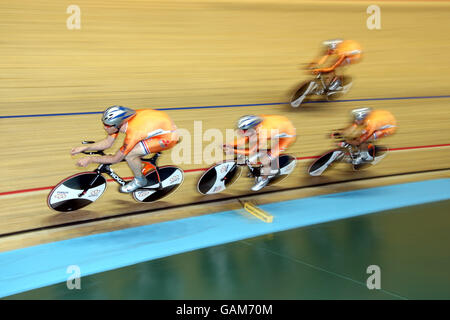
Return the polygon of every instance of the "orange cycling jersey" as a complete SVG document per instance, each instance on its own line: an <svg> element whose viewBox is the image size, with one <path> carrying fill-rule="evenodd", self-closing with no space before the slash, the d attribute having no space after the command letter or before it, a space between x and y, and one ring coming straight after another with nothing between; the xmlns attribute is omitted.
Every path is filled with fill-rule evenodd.
<svg viewBox="0 0 450 320"><path fill-rule="evenodd" d="M255 129L257 136L257 145L253 146L256 148L259 146L267 145L267 141L275 139L278 139L278 145L272 145L270 153L271 157L278 157L281 152L287 149L287 147L295 141L296 137L296 129L288 118L278 115L259 115L263 120ZM251 139L247 136L238 139L232 144L234 147L243 146ZM253 151L248 149L236 149L234 153L248 155Z"/></svg>
<svg viewBox="0 0 450 320"><path fill-rule="evenodd" d="M165 112L149 109L136 110L136 114L132 119L128 121L128 125L126 131L126 136L120 151L126 155L136 146L136 144L142 141L144 149L147 149L150 141L155 138L165 138L157 142L164 144L157 150L146 150L147 153L154 152L158 152L163 149L173 145L177 140L175 136L177 128L169 116ZM112 135L115 138L119 135L116 133Z"/></svg>
<svg viewBox="0 0 450 320"><path fill-rule="evenodd" d="M388 111L384 110L373 110L367 117L364 121L363 126L364 128L361 135L360 140L362 142L371 139L375 140L382 137L393 134L396 131L397 125L395 117Z"/></svg>
<svg viewBox="0 0 450 320"><path fill-rule="evenodd" d="M362 49L358 42L351 40L345 40L339 44L335 50L328 54L322 57L317 63L317 65L322 65L327 60L330 55L337 55L337 59L333 65L329 67L323 68L314 69L314 72L329 73L334 71L338 67L342 65L351 64L357 62L361 59Z"/></svg>

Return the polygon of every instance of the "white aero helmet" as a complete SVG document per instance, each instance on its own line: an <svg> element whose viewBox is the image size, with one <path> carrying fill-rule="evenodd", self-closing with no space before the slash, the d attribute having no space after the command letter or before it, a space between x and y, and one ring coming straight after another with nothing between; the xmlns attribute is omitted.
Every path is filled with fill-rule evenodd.
<svg viewBox="0 0 450 320"><path fill-rule="evenodd" d="M343 42L343 40L341 39L330 39L332 40L327 40L322 42L322 44L330 50L335 50L339 44Z"/></svg>
<svg viewBox="0 0 450 320"><path fill-rule="evenodd" d="M119 106L115 105L110 107L105 110L102 117L102 121L105 125L112 126L119 128L123 123L127 121L137 113L132 109L121 106Z"/></svg>
<svg viewBox="0 0 450 320"><path fill-rule="evenodd" d="M237 128L241 130L247 130L255 127L260 124L263 120L261 117L254 115L245 115L238 120L237 124Z"/></svg>
<svg viewBox="0 0 450 320"><path fill-rule="evenodd" d="M371 108L359 108L357 109L353 109L351 112L352 115L355 121L360 121L364 120L367 116L372 110Z"/></svg>

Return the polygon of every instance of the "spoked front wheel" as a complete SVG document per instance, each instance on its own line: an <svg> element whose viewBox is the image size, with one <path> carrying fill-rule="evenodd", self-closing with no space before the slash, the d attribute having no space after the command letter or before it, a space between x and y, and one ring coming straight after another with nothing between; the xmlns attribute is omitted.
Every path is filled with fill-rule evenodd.
<svg viewBox="0 0 450 320"><path fill-rule="evenodd" d="M315 81L309 81L311 82L307 82L300 86L300 88L296 91L292 97L290 102L291 106L296 108L300 106L302 103L306 101L308 96L312 95L315 91L318 85Z"/></svg>
<svg viewBox="0 0 450 320"><path fill-rule="evenodd" d="M106 180L102 175L95 172L83 172L69 177L62 181L52 189L48 196L47 201L48 206L52 209L61 212L67 212L77 210L87 206L97 200L102 195L105 190L107 185Z"/></svg>
<svg viewBox="0 0 450 320"><path fill-rule="evenodd" d="M146 187L141 188L133 192L133 197L136 201L143 202L153 202L161 199L175 192L181 185L184 180L184 172L179 168L175 166L164 166L157 169L159 171L153 170L146 175L148 183ZM161 184L158 182L161 181Z"/></svg>
<svg viewBox="0 0 450 320"><path fill-rule="evenodd" d="M198 182L197 189L199 193L204 194L215 194L224 191L228 187L232 185L239 177L241 173L241 169L235 160L229 160L217 164L208 169L200 178Z"/></svg>

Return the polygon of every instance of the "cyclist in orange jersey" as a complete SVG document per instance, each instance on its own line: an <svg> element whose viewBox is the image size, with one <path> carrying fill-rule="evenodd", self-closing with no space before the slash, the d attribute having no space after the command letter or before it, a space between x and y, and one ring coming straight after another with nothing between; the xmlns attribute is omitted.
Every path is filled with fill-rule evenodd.
<svg viewBox="0 0 450 320"><path fill-rule="evenodd" d="M296 129L287 117L276 115L246 115L239 119L237 125L238 132L242 137L234 141L234 143L224 145L224 151L229 154L247 155L252 163L258 158L262 162L261 175L255 179L255 184L251 189L256 192L266 186L270 178L279 173L278 156L288 148L296 140ZM262 150L267 149L267 144L270 140L271 145L270 149L266 152ZM248 142L248 148L244 147Z"/></svg>
<svg viewBox="0 0 450 320"><path fill-rule="evenodd" d="M345 142L360 147L361 152L358 158L354 160L354 164L358 164L364 161L372 161L374 158L374 154L370 154L369 149L371 142L395 133L397 128L397 123L395 117L389 111L383 110L373 110L370 108L361 108L352 110L353 122L350 126L343 131L344 137L348 131L349 132L358 128L360 128L360 135Z"/></svg>
<svg viewBox="0 0 450 320"><path fill-rule="evenodd" d="M155 153L172 148L178 141L177 128L169 116L165 113L161 111L146 109L135 110L120 106L112 106L105 110L102 117L103 126L108 135L106 139L89 145L76 147L71 150L71 154L73 155L86 151L96 151L108 149L112 146L119 133L126 133L123 145L114 155L110 155L91 157L85 157L78 160L77 166L85 167L91 163L108 164L115 164L125 159L134 175L134 180L119 188L122 193L130 193L147 184L147 180L142 173L143 164L140 158L151 153Z"/></svg>
<svg viewBox="0 0 450 320"><path fill-rule="evenodd" d="M325 51L324 55L317 61L310 64L309 68L314 75L319 73L326 74L330 74L330 76L326 77L325 81L328 91L335 91L340 89L342 82L342 76L336 76L335 72L337 68L355 63L360 61L362 56L362 50L360 44L353 40L348 40L334 39L330 40L324 41ZM324 64L330 57L335 57L335 60L327 67L323 66Z"/></svg>

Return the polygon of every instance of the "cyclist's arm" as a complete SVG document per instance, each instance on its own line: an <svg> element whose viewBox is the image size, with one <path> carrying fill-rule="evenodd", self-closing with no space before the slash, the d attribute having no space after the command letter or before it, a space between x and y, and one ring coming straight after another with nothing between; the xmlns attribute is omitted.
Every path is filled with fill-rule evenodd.
<svg viewBox="0 0 450 320"><path fill-rule="evenodd" d="M330 55L326 54L318 61L317 60L317 65L321 65L324 64Z"/></svg>
<svg viewBox="0 0 450 320"><path fill-rule="evenodd" d="M358 143L359 144L360 144L368 140L374 133L374 131L373 130L369 130L367 131L357 139L356 139Z"/></svg>
<svg viewBox="0 0 450 320"><path fill-rule="evenodd" d="M103 156L89 157L91 163L106 164L114 164L120 162L125 158L126 154L125 154L120 150L119 150L113 155L107 155Z"/></svg>
<svg viewBox="0 0 450 320"><path fill-rule="evenodd" d="M344 138L346 143L348 143L354 145L358 145L359 143L359 138L357 134L356 136L356 131L358 127L355 123L353 123L347 127L346 128L341 130L341 134Z"/></svg>
<svg viewBox="0 0 450 320"><path fill-rule="evenodd" d="M117 163L121 161L125 158L126 155L120 150L118 150L115 155L110 155L91 157L84 157L80 159L77 161L77 165L81 167L85 167L91 163L106 164L113 164Z"/></svg>
<svg viewBox="0 0 450 320"><path fill-rule="evenodd" d="M228 144L234 148L238 147L236 146L241 146L246 144L248 140L248 137L244 136L243 137L235 139L233 143Z"/></svg>
<svg viewBox="0 0 450 320"><path fill-rule="evenodd" d="M256 151L258 147L256 143L255 145L250 148L240 149L235 148L234 151L235 154L247 155L254 154Z"/></svg>
<svg viewBox="0 0 450 320"><path fill-rule="evenodd" d="M104 150L110 148L113 144L117 136L118 135L109 135L106 139L99 141L93 144L89 144L82 146L73 148L71 151L72 156L73 155L86 151L97 151Z"/></svg>
<svg viewBox="0 0 450 320"><path fill-rule="evenodd" d="M351 124L343 129L341 129L339 130L341 135L346 138L350 137L354 137L355 135L355 130L357 130L358 126L357 124L353 123L351 123Z"/></svg>
<svg viewBox="0 0 450 320"><path fill-rule="evenodd" d="M346 142L350 144L358 146L368 140L373 135L375 131L372 129L367 128L363 134L361 136L353 138L354 139L348 139Z"/></svg>
<svg viewBox="0 0 450 320"><path fill-rule="evenodd" d="M249 141L249 137L243 137L239 139L238 139L232 144L230 145L234 148L234 152L235 154L248 155L253 154L257 149L258 148L258 144L256 143L249 143L251 144L250 148L245 148L246 143Z"/></svg>
<svg viewBox="0 0 450 320"><path fill-rule="evenodd" d="M336 62L334 65L328 68L320 68L313 70L316 72L326 73L331 72L337 68L345 59L346 58L345 56L341 56Z"/></svg>

